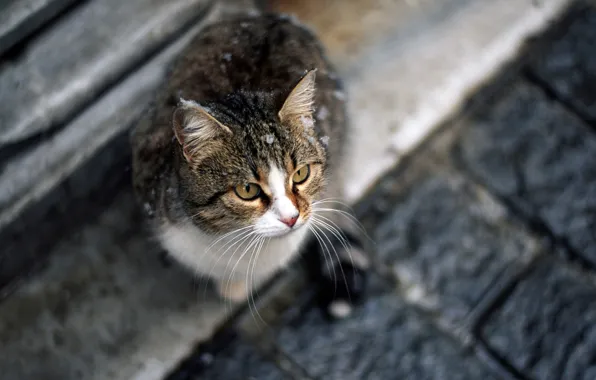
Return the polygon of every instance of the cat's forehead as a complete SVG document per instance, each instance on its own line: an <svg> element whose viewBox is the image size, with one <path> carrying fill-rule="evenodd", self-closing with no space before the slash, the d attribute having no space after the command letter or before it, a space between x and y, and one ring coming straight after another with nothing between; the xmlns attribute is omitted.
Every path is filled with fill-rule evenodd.
<svg viewBox="0 0 596 380"><path fill-rule="evenodd" d="M316 147L316 140L312 134L313 123L298 128L281 124L278 114L279 103L272 94L242 92L231 95L209 105L210 110L217 119L233 132L222 142L226 145L226 155L220 155L220 164L225 166L233 160L239 175L259 177L268 175L272 164L284 172L295 170L297 165L316 160L322 161L320 149Z"/></svg>

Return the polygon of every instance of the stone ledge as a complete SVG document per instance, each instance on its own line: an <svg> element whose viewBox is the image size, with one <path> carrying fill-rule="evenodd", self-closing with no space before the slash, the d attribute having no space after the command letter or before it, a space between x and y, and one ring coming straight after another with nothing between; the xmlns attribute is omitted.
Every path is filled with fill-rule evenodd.
<svg viewBox="0 0 596 380"><path fill-rule="evenodd" d="M0 4L0 56L18 42L26 37L62 11L79 0L8 0Z"/></svg>
<svg viewBox="0 0 596 380"><path fill-rule="evenodd" d="M31 42L17 59L3 66L0 72L0 144L14 143L58 126L98 96L101 92L192 24L204 17L213 0L177 0L165 2L161 0L98 0L88 2L74 10L45 33Z"/></svg>

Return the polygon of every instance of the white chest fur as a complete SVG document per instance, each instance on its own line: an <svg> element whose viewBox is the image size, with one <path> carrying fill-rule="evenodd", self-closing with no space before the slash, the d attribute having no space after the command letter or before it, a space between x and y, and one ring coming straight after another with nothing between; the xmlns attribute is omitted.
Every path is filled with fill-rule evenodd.
<svg viewBox="0 0 596 380"><path fill-rule="evenodd" d="M308 232L307 226L303 226L294 232L278 237L266 237L259 243L248 236L249 232L235 234L225 237L209 235L203 232L189 222L177 224L168 224L159 228L158 236L163 246L169 251L171 255L198 275L211 277L217 280L228 280L231 274L233 280L244 281L247 277L251 283L258 284L280 269L286 266L297 253Z"/></svg>

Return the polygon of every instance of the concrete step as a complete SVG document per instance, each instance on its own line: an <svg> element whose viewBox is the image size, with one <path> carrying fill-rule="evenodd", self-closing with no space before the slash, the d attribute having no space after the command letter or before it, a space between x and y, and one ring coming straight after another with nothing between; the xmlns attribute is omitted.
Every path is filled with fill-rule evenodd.
<svg viewBox="0 0 596 380"><path fill-rule="evenodd" d="M0 251L0 288L43 261L45 266L0 303L0 368L9 370L6 379L68 378L158 379L188 352L193 342L208 337L228 315L225 305L191 291L190 278L177 269L162 269L155 260L156 246L139 226L128 184L122 180L109 187L105 178L127 178L126 132L162 79L165 66L205 20L190 31L191 20L207 10L207 2L191 1L155 2L137 15L131 10L143 2L136 0L125 6L129 17L96 4L113 4L108 0L87 2L53 28L36 38L19 59L0 69L0 91L10 87L16 91L14 98L0 95L10 103L0 105L0 142L10 146L0 176L0 240L4 243ZM513 0L388 2L382 1L309 0L297 2L273 1L272 9L296 14L319 34L345 80L355 142L349 164L347 191L354 201L385 171L424 139L443 120L457 109L464 97L514 55L525 39L543 28L566 4L567 0L543 0L540 4ZM84 12L84 7L98 7L109 30L127 32L124 39L88 34L99 42L101 54L79 54L81 62L58 53L47 54L47 66L40 62L53 43L70 52L88 45L71 34L64 23L82 24L94 14ZM232 9L250 9L250 1L220 2L208 13L211 20ZM167 20L181 27L175 31L165 28L153 41L149 35L133 33L141 25L161 30ZM169 43L170 47L139 67L155 51ZM72 45L63 43L59 36L73 38ZM108 199L96 200L98 190ZM60 123L76 115L67 125Z"/></svg>
<svg viewBox="0 0 596 380"><path fill-rule="evenodd" d="M94 0L76 9L29 44L19 57L2 66L0 70L0 144L14 143L51 129L64 122L83 106L94 100L105 89L203 16L211 4L212 0L177 0L164 2L160 0Z"/></svg>
<svg viewBox="0 0 596 380"><path fill-rule="evenodd" d="M79 0L6 0L0 4L0 55L28 36L71 5L75 4Z"/></svg>

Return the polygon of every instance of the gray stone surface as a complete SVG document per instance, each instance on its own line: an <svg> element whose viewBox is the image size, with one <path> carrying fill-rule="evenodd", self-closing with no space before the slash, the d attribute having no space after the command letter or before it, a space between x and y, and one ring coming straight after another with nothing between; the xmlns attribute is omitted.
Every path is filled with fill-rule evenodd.
<svg viewBox="0 0 596 380"><path fill-rule="evenodd" d="M0 5L0 54L5 52L20 40L24 38L36 29L58 14L64 9L79 0L4 0Z"/></svg>
<svg viewBox="0 0 596 380"><path fill-rule="evenodd" d="M192 28L161 53L108 92L66 126L52 136L0 164L0 239L4 238L9 242L0 248L0 297L11 290L2 288L36 266L36 262L47 258L47 251L41 248L52 240L51 231L60 231L59 224L69 224L75 212L66 210L73 207L93 207L93 198L100 186L104 186L104 196L115 188L107 186L106 181L123 175L129 168L129 141L127 130L147 106L162 80L169 63L204 24L200 23ZM33 240L29 238L33 225L37 231L37 239ZM216 17L222 12L215 9L211 16ZM125 176L129 179L131 173L127 172ZM78 204L78 200L83 200L83 204Z"/></svg>
<svg viewBox="0 0 596 380"><path fill-rule="evenodd" d="M65 127L50 138L23 152L3 164L0 173L0 228L10 223L23 208L40 199L58 183L70 175L74 170L91 157L102 147L110 142L115 136L129 128L147 106L163 78L169 63L199 29L194 27L189 33L104 95L91 107L87 109Z"/></svg>
<svg viewBox="0 0 596 380"><path fill-rule="evenodd" d="M586 119L596 122L596 56L594 52L596 48L596 7L593 2L590 6L585 5L579 6L567 17L566 24L560 32L560 36L549 41L548 45L543 53L535 57L531 66L537 76L545 83L562 99L568 103ZM583 4L588 2L579 2Z"/></svg>
<svg viewBox="0 0 596 380"><path fill-rule="evenodd" d="M185 29L202 17L211 4L212 0L176 0L172 1L152 0L97 0L88 2L76 9L45 33L36 38L17 59L4 64L0 69L0 144L15 142L35 135L63 122L80 108L93 100L107 87Z"/></svg>
<svg viewBox="0 0 596 380"><path fill-rule="evenodd" d="M485 293L507 268L532 255L535 242L533 238L509 218L505 209L487 194L463 177L442 164L425 169L423 163L433 148L421 152L416 163L406 168L409 173L419 172L414 179L404 181L402 173L390 173L378 184L378 190L372 193L359 207L361 217L376 243L379 255L391 264L409 299L439 312L450 322L459 322L480 302ZM375 206L386 205L386 210L375 212Z"/></svg>
<svg viewBox="0 0 596 380"><path fill-rule="evenodd" d="M589 277L584 273L579 273L554 260L549 260L541 263L520 283L516 287L505 303L491 315L482 332L489 344L503 357L529 378L543 380L591 380L596 378L596 288L593 275Z"/></svg>
<svg viewBox="0 0 596 380"><path fill-rule="evenodd" d="M0 304L0 366L3 380L129 379L157 380L187 352L195 340L208 338L215 326L227 315L225 305L203 290L204 283L194 283L191 274L176 266L164 268L159 259L159 246L144 232L141 212L137 208L129 188L122 191L113 204L95 220L91 220L66 236L55 236L61 242L51 250L52 259L48 267Z"/></svg>
<svg viewBox="0 0 596 380"><path fill-rule="evenodd" d="M495 378L476 357L465 351L454 342L438 331L421 315L411 309L399 298L393 295L386 295L370 300L348 319L331 324L321 316L317 309L308 310L305 315L288 324L278 332L278 344L283 349L311 375L322 379L355 380L365 379L372 380L415 380L428 379L471 380Z"/></svg>
<svg viewBox="0 0 596 380"><path fill-rule="evenodd" d="M242 379L275 380L289 379L290 377L284 373L270 361L265 358L250 344L238 339L233 342L224 350L216 355L213 362L210 367L193 378L195 380L238 380Z"/></svg>
<svg viewBox="0 0 596 380"><path fill-rule="evenodd" d="M457 146L456 154L461 164L499 196L506 199L528 218L543 222L553 235L586 260L596 266L596 165L596 135L577 118L563 110L561 106L549 100L536 88L519 81L492 107L483 111L466 121L467 125Z"/></svg>
<svg viewBox="0 0 596 380"><path fill-rule="evenodd" d="M111 202L124 183L130 183L130 166L129 139L127 133L121 133L108 144L94 153L92 157L70 174L68 178L53 188L42 199L30 204L9 224L0 229L0 241L4 244L0 245L0 302L31 274L44 266L53 250L51 248L61 237L77 229L80 224L91 220Z"/></svg>

